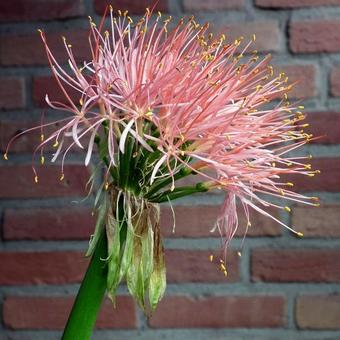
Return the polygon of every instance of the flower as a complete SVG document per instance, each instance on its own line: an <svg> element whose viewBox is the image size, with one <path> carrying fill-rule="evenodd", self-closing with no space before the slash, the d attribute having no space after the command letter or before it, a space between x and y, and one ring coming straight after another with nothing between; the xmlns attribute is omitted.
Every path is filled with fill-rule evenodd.
<svg viewBox="0 0 340 340"><path fill-rule="evenodd" d="M89 39L92 58L78 67L71 46L63 37L64 46L69 57L69 71L65 70L54 57L44 33L40 31L51 69L68 103L55 102L46 94L46 101L53 108L69 112L72 116L60 122L62 126L45 139L43 135L37 151L52 141L57 148L52 161L62 154L62 167L66 155L73 145L85 149L84 138L88 135L85 165L90 163L94 145L97 141L101 158L107 168L103 185L116 198L122 194L128 227L134 224L138 230L142 230L141 238L152 238L144 227L148 225L154 235L159 234L157 223L144 216L144 210L152 211L157 210L152 204L174 199L197 192L218 189L226 193L215 227L224 238L225 250L238 228L237 201L243 207L247 221L247 228L251 225L249 207L273 219L297 235L301 234L269 214L266 210L269 206L288 211L288 206L271 202L266 196L278 197L290 201L316 205L316 199L291 191L293 183L281 181L281 175L298 174L313 177L315 173L305 161L308 157L294 156L290 153L314 138L304 131L302 105L288 103L288 95L293 87L284 73L275 74L269 56L260 59L256 51L247 54L255 35L247 43L243 37L229 42L223 34L216 37L208 32L209 24L201 26L192 17L186 20L182 19L170 30L171 17L163 20L160 12L154 17L150 10L136 23L124 12L118 11L118 18L114 17L113 10L109 7L110 30L104 30L105 16L98 27L90 17L90 32ZM111 247L119 239L112 227L120 218L115 208L105 214L112 217L105 222L112 242L109 253L115 258L113 269L122 265L120 255ZM132 261L132 249L163 249L158 239L149 248L141 244L133 245L133 229L130 229L131 241L123 261ZM197 185L181 187L175 181L191 174L197 175ZM115 292L116 286L128 270L126 266L123 273L110 272L111 291ZM66 88L72 88L80 94L80 103L74 103ZM132 278L131 288L141 302L146 297L134 285ZM157 304L164 287L159 283L153 305ZM133 275L137 273L143 257L139 252ZM72 139L68 147L64 148L64 141ZM153 263L147 271L150 277ZM137 223L132 215L140 216ZM50 124L41 124L40 130ZM140 219L148 222L140 225Z"/></svg>

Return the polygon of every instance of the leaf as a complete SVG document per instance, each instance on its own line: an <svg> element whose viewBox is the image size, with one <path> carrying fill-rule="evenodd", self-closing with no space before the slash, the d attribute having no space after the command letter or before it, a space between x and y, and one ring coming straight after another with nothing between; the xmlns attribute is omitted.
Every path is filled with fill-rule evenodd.
<svg viewBox="0 0 340 340"><path fill-rule="evenodd" d="M160 235L159 227L155 229L155 238L154 236L155 245L153 269L150 279L149 284L149 302L153 312L156 308L158 303L164 295L166 287L166 269L165 264L164 251Z"/></svg>
<svg viewBox="0 0 340 340"><path fill-rule="evenodd" d="M97 220L96 222L94 234L90 241L88 251L87 249L86 256L92 256L105 224L105 218L107 210L107 201L105 198L104 201L99 208Z"/></svg>

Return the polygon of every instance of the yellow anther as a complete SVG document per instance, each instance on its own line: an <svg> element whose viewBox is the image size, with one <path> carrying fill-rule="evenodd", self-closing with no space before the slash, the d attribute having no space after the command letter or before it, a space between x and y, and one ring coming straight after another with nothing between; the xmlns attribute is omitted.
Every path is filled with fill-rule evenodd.
<svg viewBox="0 0 340 340"><path fill-rule="evenodd" d="M290 212L291 212L291 208L287 206L285 206L284 209L285 211Z"/></svg>
<svg viewBox="0 0 340 340"><path fill-rule="evenodd" d="M276 167L276 163L274 162L272 162L271 165L272 167Z"/></svg>
<svg viewBox="0 0 340 340"><path fill-rule="evenodd" d="M292 187L294 186L294 183L290 182L287 182L286 185Z"/></svg>
<svg viewBox="0 0 340 340"><path fill-rule="evenodd" d="M127 19L130 24L134 23L133 22L133 19L129 16L127 16Z"/></svg>
<svg viewBox="0 0 340 340"><path fill-rule="evenodd" d="M280 194L283 196L285 195L285 191L284 193L283 189L279 189Z"/></svg>
<svg viewBox="0 0 340 340"><path fill-rule="evenodd" d="M150 15L150 10L147 6L146 10L146 14L149 15Z"/></svg>
<svg viewBox="0 0 340 340"><path fill-rule="evenodd" d="M212 262L214 258L215 257L211 254L209 257L210 262Z"/></svg>
<svg viewBox="0 0 340 340"><path fill-rule="evenodd" d="M222 34L220 39L223 41L226 40L226 35L224 34Z"/></svg>
<svg viewBox="0 0 340 340"><path fill-rule="evenodd" d="M239 251L238 250L237 254L240 258L242 255L243 254Z"/></svg>
<svg viewBox="0 0 340 340"><path fill-rule="evenodd" d="M109 183L107 181L105 184L105 190L108 190L109 186Z"/></svg>
<svg viewBox="0 0 340 340"><path fill-rule="evenodd" d="M305 235L301 232L296 232L296 234L298 237L302 237Z"/></svg>
<svg viewBox="0 0 340 340"><path fill-rule="evenodd" d="M64 36L62 36L62 39L65 43L66 41L66 37Z"/></svg>
<svg viewBox="0 0 340 340"><path fill-rule="evenodd" d="M41 134L40 137L41 142L45 141L44 140L44 134Z"/></svg>
<svg viewBox="0 0 340 340"><path fill-rule="evenodd" d="M305 108L303 105L298 106L297 108L301 110Z"/></svg>
<svg viewBox="0 0 340 340"><path fill-rule="evenodd" d="M117 11L119 16L123 15L122 14L121 10L119 10Z"/></svg>
<svg viewBox="0 0 340 340"><path fill-rule="evenodd" d="M225 277L227 277L228 273L225 269L223 272Z"/></svg>
<svg viewBox="0 0 340 340"><path fill-rule="evenodd" d="M307 175L310 177L314 177L316 175L313 173L308 173Z"/></svg>
<svg viewBox="0 0 340 340"><path fill-rule="evenodd" d="M44 156L41 156L40 161L42 166L45 162L45 160Z"/></svg>
<svg viewBox="0 0 340 340"><path fill-rule="evenodd" d="M309 127L310 124L306 123L306 124L301 125L301 127L306 128L304 127Z"/></svg>
<svg viewBox="0 0 340 340"><path fill-rule="evenodd" d="M183 150L180 151L181 156L184 156L185 154Z"/></svg>
<svg viewBox="0 0 340 340"><path fill-rule="evenodd" d="M56 141L53 145L54 149L55 148L59 145L59 143L56 139Z"/></svg>
<svg viewBox="0 0 340 340"><path fill-rule="evenodd" d="M304 167L306 169L311 169L311 164L305 164Z"/></svg>
<svg viewBox="0 0 340 340"><path fill-rule="evenodd" d="M72 45L70 44L66 45L69 47L67 48L72 48Z"/></svg>
<svg viewBox="0 0 340 340"><path fill-rule="evenodd" d="M318 207L320 206L320 203L314 203L313 206Z"/></svg>
<svg viewBox="0 0 340 340"><path fill-rule="evenodd" d="M8 160L8 156L6 152L3 156L5 160Z"/></svg>
<svg viewBox="0 0 340 340"><path fill-rule="evenodd" d="M254 34L253 33L252 38L253 42L257 41L256 40L256 35Z"/></svg>
<svg viewBox="0 0 340 340"><path fill-rule="evenodd" d="M42 34L43 32L41 29L37 29L38 33Z"/></svg>
<svg viewBox="0 0 340 340"><path fill-rule="evenodd" d="M126 10L125 12L124 10L123 16L126 17L128 13L128 10Z"/></svg>
<svg viewBox="0 0 340 340"><path fill-rule="evenodd" d="M35 176L34 179L35 183L38 183L38 176Z"/></svg>
<svg viewBox="0 0 340 340"><path fill-rule="evenodd" d="M162 15L162 14L159 10L157 13L158 17L161 17Z"/></svg>
<svg viewBox="0 0 340 340"><path fill-rule="evenodd" d="M109 6L110 12L114 11L113 10L113 8L111 4Z"/></svg>
<svg viewBox="0 0 340 340"><path fill-rule="evenodd" d="M80 98L79 102L82 107L84 103L82 98Z"/></svg>
<svg viewBox="0 0 340 340"><path fill-rule="evenodd" d="M226 268L224 264L222 263L220 264L221 270L226 271Z"/></svg>
<svg viewBox="0 0 340 340"><path fill-rule="evenodd" d="M62 173L59 180L62 181L63 181L65 176L64 177L64 173Z"/></svg>
<svg viewBox="0 0 340 340"><path fill-rule="evenodd" d="M251 227L252 226L251 222L248 221L247 223L247 227Z"/></svg>

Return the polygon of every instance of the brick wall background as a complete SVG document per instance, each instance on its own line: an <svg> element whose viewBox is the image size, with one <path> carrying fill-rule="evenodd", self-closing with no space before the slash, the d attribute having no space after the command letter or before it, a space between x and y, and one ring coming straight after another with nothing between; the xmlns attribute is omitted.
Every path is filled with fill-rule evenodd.
<svg viewBox="0 0 340 340"><path fill-rule="evenodd" d="M219 250L219 239L209 233L221 199L218 195L199 196L176 202L177 222L176 234L171 234L170 209L164 206L162 220L163 232L166 238L168 277L167 295L152 318L147 320L126 294L126 289L121 287L118 308L115 312L107 301L98 320L94 339L209 339L239 340L243 339L268 340L278 339L331 340L340 339L340 146L340 0L159 0L158 8L176 18L194 13L198 20L212 22L216 31L223 29L231 37L258 35L255 46L261 53L273 52L275 65L300 83L292 95L296 98L304 98L311 133L325 137L305 147L304 154L313 153L315 167L321 169L321 175L312 179L296 179L296 188L322 198L321 208L311 208L293 205L291 214L285 213L278 216L305 234L304 239L297 239L267 219L256 215L241 257L235 255L241 243L241 230L229 256L229 275L226 279L208 259L210 252ZM43 340L58 339L87 263L83 257L94 222L90 215L92 198L76 205L84 196L89 170L82 166L83 154L75 153L70 156L65 172L66 180L59 183L59 167L47 164L40 170L39 183L34 185L30 164L32 151L39 138L38 134L25 136L14 145L8 162L0 160L0 215L1 229L0 252L0 340ZM1 33L0 38L0 145L2 153L10 136L39 121L41 112L46 109L43 99L46 92L60 96L51 77L37 29L44 29L59 60L67 61L59 36L67 35L81 61L88 56L86 34L88 14L97 20L107 1L101 0L13 0L0 2ZM130 10L133 15L142 14L149 1L113 0L114 7Z"/></svg>

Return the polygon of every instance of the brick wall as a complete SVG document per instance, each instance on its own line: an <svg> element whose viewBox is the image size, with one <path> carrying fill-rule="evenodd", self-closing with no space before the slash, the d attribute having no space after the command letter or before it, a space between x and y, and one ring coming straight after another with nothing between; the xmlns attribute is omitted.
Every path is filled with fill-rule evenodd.
<svg viewBox="0 0 340 340"><path fill-rule="evenodd" d="M258 35L254 46L262 53L273 52L276 67L286 72L292 81L300 82L292 97L304 99L312 134L327 136L305 147L304 153L313 153L315 166L323 172L313 179L296 179L296 188L322 198L321 208L311 208L293 205L291 214L285 213L278 216L305 234L303 239L297 239L267 219L256 214L241 257L237 256L243 233L241 229L229 254L229 275L226 279L208 259L210 252L219 250L219 239L210 233L221 197L214 194L176 202L177 226L175 235L171 232L170 209L164 206L162 217L162 228L166 240L169 288L166 296L153 317L147 320L134 304L123 286L119 291L118 308L115 312L107 301L97 322L94 339L222 339L226 340L247 339L263 340L276 339L332 340L340 339L340 123L340 0L160 0L157 7L177 18L186 14L194 14L202 21L214 22L213 31L225 31L231 37ZM47 164L40 169L39 183L35 185L30 166L32 150L39 139L39 134L25 136L14 145L8 162L0 160L0 300L1 310L0 339L31 340L58 339L87 263L83 256L94 223L91 213L92 197L83 202L85 184L90 170L81 165L84 154L72 153L65 171L65 181L59 182L59 167ZM0 146L2 153L10 137L40 120L41 111L49 112L43 100L46 91L62 99L51 77L36 29L43 28L47 33L58 60L67 61L61 45L60 35L67 35L80 61L88 56L86 33L88 14L98 20L106 4L105 0L20 0L0 2L1 33L0 38ZM114 7L130 10L133 15L142 14L149 1L113 0Z"/></svg>

